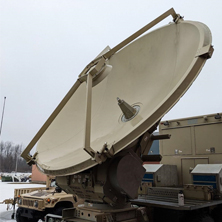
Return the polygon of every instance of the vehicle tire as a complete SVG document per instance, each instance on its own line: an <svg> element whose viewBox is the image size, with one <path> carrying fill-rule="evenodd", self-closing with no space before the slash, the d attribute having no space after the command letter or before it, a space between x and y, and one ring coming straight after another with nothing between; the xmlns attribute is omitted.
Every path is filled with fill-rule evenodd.
<svg viewBox="0 0 222 222"><path fill-rule="evenodd" d="M23 210L20 208L18 208L16 212L16 221L19 222L28 222L28 218L21 216L21 212Z"/></svg>
<svg viewBox="0 0 222 222"><path fill-rule="evenodd" d="M222 220L222 206L220 206L215 208L214 208L211 214L211 215L213 218L215 222L221 222Z"/></svg>
<svg viewBox="0 0 222 222"><path fill-rule="evenodd" d="M21 213L22 209L20 208L18 208L16 212L16 221L19 222L38 222L39 219L33 218L29 218L22 216L21 217Z"/></svg>

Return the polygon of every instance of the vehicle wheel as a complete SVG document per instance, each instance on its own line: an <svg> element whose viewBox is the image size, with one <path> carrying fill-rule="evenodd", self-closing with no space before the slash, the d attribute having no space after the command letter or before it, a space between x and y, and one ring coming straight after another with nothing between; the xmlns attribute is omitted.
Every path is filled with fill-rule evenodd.
<svg viewBox="0 0 222 222"><path fill-rule="evenodd" d="M217 207L213 209L212 214L211 214L215 222L221 222L222 220L222 206L218 207Z"/></svg>
<svg viewBox="0 0 222 222"><path fill-rule="evenodd" d="M38 222L39 219L33 218L29 218L22 216L21 217L21 213L22 209L20 208L18 208L16 212L16 221L19 222Z"/></svg>
<svg viewBox="0 0 222 222"><path fill-rule="evenodd" d="M28 222L28 218L21 216L21 212L23 210L20 208L18 208L16 212L16 221L19 222Z"/></svg>

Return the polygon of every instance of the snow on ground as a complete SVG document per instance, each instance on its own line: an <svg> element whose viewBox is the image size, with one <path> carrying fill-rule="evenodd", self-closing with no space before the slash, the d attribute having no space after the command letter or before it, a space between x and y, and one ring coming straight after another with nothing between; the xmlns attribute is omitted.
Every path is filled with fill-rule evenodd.
<svg viewBox="0 0 222 222"><path fill-rule="evenodd" d="M14 189L21 188L41 187L45 187L45 185L36 184L26 183L14 183L8 182L10 183L4 182L3 183L0 179L0 202L1 202L6 199L13 198L14 196ZM11 219L11 214L12 216L13 210L11 206L10 207L7 211L7 205L5 204L0 204L0 222L13 222L17 221L15 219ZM17 207L16 208L17 210Z"/></svg>

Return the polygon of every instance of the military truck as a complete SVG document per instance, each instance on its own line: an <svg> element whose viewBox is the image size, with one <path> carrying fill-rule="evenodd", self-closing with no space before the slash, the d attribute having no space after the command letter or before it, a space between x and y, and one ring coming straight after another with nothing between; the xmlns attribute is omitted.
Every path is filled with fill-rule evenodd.
<svg viewBox="0 0 222 222"><path fill-rule="evenodd" d="M25 221L33 222L37 222L39 219L44 220L45 214L52 213L56 215L62 215L62 210L65 208L72 208L77 201L77 197L66 193L59 188L56 184L55 180L51 177L47 177L46 188L41 187L37 188L15 189L15 202L13 202L18 204L18 208L16 212L16 222L27 222Z"/></svg>
<svg viewBox="0 0 222 222"><path fill-rule="evenodd" d="M176 221L215 222L222 222L222 113L214 113L216 114L205 115L159 122L159 131L160 135L165 134L170 134L171 138L167 140L160 140L159 143L160 152L162 159L160 164L145 164L146 172L143 178L138 199L132 201L132 203L141 206L149 207L153 213L149 218L154 217L155 222L169 221L172 222ZM179 206L178 195L181 190L185 198L183 206Z"/></svg>

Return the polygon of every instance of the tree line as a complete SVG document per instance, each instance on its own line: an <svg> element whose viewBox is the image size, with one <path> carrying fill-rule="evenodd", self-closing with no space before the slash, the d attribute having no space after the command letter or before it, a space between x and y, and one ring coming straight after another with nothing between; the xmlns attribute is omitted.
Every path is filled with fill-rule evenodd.
<svg viewBox="0 0 222 222"><path fill-rule="evenodd" d="M3 140L0 144L0 172L7 172L9 173L13 171L22 172L31 172L31 168L22 157L20 157L21 154L23 149L24 149L22 145L18 145L18 144L15 145L11 142L3 142Z"/></svg>

